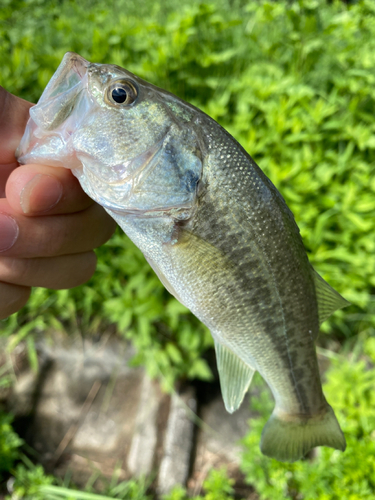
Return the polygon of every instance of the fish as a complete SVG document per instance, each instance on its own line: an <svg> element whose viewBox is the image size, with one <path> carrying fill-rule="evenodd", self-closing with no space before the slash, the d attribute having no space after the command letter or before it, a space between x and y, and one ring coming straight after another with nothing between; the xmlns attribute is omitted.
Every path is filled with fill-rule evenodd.
<svg viewBox="0 0 375 500"><path fill-rule="evenodd" d="M315 346L320 324L336 310L350 304L318 274L310 264L294 217L278 190L239 143L215 121L199 109L116 65L91 63L77 54L69 52L64 57L37 104L30 109L30 117L17 152L19 163L38 163L69 168L78 179L84 191L107 211L142 252L167 290L208 327L213 337L222 394L226 410L231 413L239 408L257 370L273 393L275 407L262 432L260 447L263 454L281 461L293 462L302 458L315 446L326 446L345 451L345 438L334 413L323 394Z"/></svg>

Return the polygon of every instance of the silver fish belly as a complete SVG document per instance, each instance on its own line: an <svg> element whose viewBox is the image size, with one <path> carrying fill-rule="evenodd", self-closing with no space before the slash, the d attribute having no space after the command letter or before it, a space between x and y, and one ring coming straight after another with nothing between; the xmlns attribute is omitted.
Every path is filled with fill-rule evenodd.
<svg viewBox="0 0 375 500"><path fill-rule="evenodd" d="M248 154L220 125L196 108L117 66L92 64L75 54L68 52L35 107L18 150L20 163L38 162L71 168L87 194L104 207L141 250L167 289L196 315L210 330L214 339L223 398L227 411L232 412L239 407L256 371L266 380L275 398L275 410L263 430L261 448L264 454L286 462L302 458L314 446L324 445L345 450L345 440L332 409L323 396L314 344L321 324L333 311L349 304L319 276L310 265L294 218L281 195Z"/></svg>

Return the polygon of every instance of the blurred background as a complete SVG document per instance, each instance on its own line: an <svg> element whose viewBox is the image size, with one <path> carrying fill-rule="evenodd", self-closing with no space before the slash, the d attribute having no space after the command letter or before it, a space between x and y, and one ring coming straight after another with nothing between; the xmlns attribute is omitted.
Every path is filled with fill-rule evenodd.
<svg viewBox="0 0 375 500"><path fill-rule="evenodd" d="M167 500L183 500L189 495L208 500L241 498L275 500L365 500L375 498L375 122L375 3L371 0L352 2L313 0L285 1L225 0L209 1L141 0L134 2L123 0L2 0L0 12L0 84L16 95L35 103L67 51L75 51L92 62L116 64L194 104L220 123L241 143L281 192L295 216L313 267L353 305L337 313L322 325L317 349L324 376L324 391L335 410L349 445L344 454L325 447L306 460L286 465L262 456L259 450L260 432L272 409L273 401L259 378L254 383L254 394L247 403L252 418L238 451L239 480L226 468L208 468L198 490L179 486L162 496ZM92 280L68 292L34 289L27 307L0 323L2 349L0 373L0 465L1 487L5 498L59 499L154 498L153 479L122 479L119 472L104 480L99 473L78 487L69 474L43 468L28 436L23 434L25 413L10 404L20 375L30 371L37 380L56 346L64 346L66 359L74 359L71 346L103 345L104 337L120 353L122 345L133 367L140 366L169 393L192 386L200 396L218 385L209 331L165 290L136 247L118 230L109 242L97 250L98 268ZM111 355L101 361L109 371ZM83 405L93 396L88 389ZM18 416L12 425L11 409Z"/></svg>

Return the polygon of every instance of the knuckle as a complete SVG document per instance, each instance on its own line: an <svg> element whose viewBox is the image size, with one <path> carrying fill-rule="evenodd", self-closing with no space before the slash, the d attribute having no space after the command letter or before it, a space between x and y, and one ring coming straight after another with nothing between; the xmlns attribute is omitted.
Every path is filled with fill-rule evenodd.
<svg viewBox="0 0 375 500"><path fill-rule="evenodd" d="M59 255L63 253L69 237L69 229L62 216L38 216L31 218L24 223L20 233L21 235L17 256L30 258L39 257L51 257Z"/></svg>
<svg viewBox="0 0 375 500"><path fill-rule="evenodd" d="M27 284L28 279L30 272L30 268L32 260L28 259L9 257L4 257L0 259L0 280L9 283L14 283L20 285Z"/></svg>
<svg viewBox="0 0 375 500"><path fill-rule="evenodd" d="M34 261L31 259L13 258L15 259L11 259L9 273L10 271L11 278L17 280L18 283L28 282L27 281L30 274L31 267Z"/></svg>
<svg viewBox="0 0 375 500"><path fill-rule="evenodd" d="M47 231L45 232L44 237L40 240L43 247L39 250L40 255L53 257L59 255L64 254L68 246L70 241L76 239L76 235L74 235L69 231L69 227L62 221L56 219L53 226Z"/></svg>

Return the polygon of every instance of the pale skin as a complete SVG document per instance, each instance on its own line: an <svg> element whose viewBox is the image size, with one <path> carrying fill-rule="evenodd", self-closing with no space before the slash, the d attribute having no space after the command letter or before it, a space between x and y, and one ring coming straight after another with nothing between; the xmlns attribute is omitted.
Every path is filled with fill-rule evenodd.
<svg viewBox="0 0 375 500"><path fill-rule="evenodd" d="M9 93L0 86L0 319L4 319L24 306L30 297L31 287L44 287L54 289L63 289L75 287L87 281L95 271L96 259L93 249L107 241L113 233L116 225L109 215L83 192L76 178L67 169L34 164L19 166L15 157L15 150L23 134L28 117L28 111L32 104Z"/></svg>

